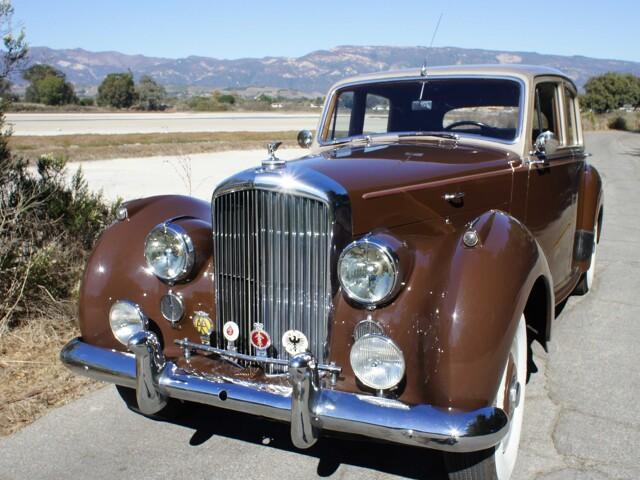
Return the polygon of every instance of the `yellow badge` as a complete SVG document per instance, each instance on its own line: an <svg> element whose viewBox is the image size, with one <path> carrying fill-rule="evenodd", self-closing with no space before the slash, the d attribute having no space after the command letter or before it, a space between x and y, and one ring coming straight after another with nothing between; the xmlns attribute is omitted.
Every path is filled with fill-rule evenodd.
<svg viewBox="0 0 640 480"><path fill-rule="evenodd" d="M196 330L201 336L208 335L213 331L213 323L207 312L194 312L193 319L193 323Z"/></svg>

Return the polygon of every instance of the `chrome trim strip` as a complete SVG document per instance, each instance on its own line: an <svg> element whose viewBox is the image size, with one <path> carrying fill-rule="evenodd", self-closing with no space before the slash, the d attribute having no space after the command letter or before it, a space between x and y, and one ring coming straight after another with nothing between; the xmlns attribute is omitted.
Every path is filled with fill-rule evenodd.
<svg viewBox="0 0 640 480"><path fill-rule="evenodd" d="M515 76L503 75L452 75L448 74L444 75L439 75L435 73L429 75L426 81L454 79L477 79L508 80L517 82L521 86L519 104L519 115L518 130L513 140L504 140L477 135L467 134L459 134L459 140L467 139L488 141L508 145L514 145L520 142L524 128L525 115L524 113L527 94L526 84L522 79ZM386 78L355 81L351 83L342 84L335 88L328 94L320 121L316 130L316 141L319 147L334 147L348 144L349 140L364 137L363 135L343 138L347 143L337 143L320 138L327 120L327 116L338 92L354 87L370 84L395 83L408 82L424 82L426 77L418 76L412 77L392 77ZM389 134L404 133L409 132L388 132Z"/></svg>
<svg viewBox="0 0 640 480"><path fill-rule="evenodd" d="M285 366L289 366L290 362L284 359L269 357L262 357L244 354L210 346L208 345L192 342L186 339L181 340L175 340L174 343L180 347L195 351L200 351L209 353L213 353L222 357L231 359L248 361L253 363L270 364ZM340 366L319 364L315 367L319 370L326 371L335 374L340 374L342 370Z"/></svg>
<svg viewBox="0 0 640 480"><path fill-rule="evenodd" d="M299 368L303 378L310 382L299 384L294 388L314 388L313 394L299 391L295 398L289 393L233 383L222 377L200 375L181 369L168 360L157 377L156 389L167 397L200 403L288 422L300 422L300 417L292 417L292 402L298 402L294 411L312 414L310 421L314 431L326 430L364 436L396 443L454 452L466 452L483 450L498 444L508 431L509 419L504 410L494 407L486 407L466 412L423 405L407 405L400 402L375 401L373 396L364 401L362 395L314 387L315 380L309 369L313 369L312 362L291 362L290 368ZM89 345L80 339L74 339L62 348L61 361L75 373L99 380L111 382L132 388L136 388L136 358L131 354ZM309 432L309 423L305 418L303 423L292 429L292 435L299 431ZM296 445L305 446L305 441L296 438ZM289 372L290 379L295 382L297 378Z"/></svg>

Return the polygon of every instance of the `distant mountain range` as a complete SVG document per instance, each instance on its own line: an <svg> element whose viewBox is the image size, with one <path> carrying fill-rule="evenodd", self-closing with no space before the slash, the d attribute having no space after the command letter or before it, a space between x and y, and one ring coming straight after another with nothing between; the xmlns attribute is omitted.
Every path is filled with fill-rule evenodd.
<svg viewBox="0 0 640 480"><path fill-rule="evenodd" d="M181 87L226 88L239 89L249 87L272 87L309 92L325 92L332 83L346 76L386 70L421 66L425 57L427 47L349 46L341 46L327 50L318 50L297 58L281 57L247 58L228 60L197 56L175 59L122 54L118 52L92 52L81 49L53 49L45 47L31 47L30 62L50 64L63 71L71 82L82 87L96 87L108 73L131 70L137 78L144 73L150 75L162 84ZM482 64L528 64L552 66L564 71L581 87L589 77L609 71L629 72L640 76L640 63L616 60L598 59L581 56L569 56L447 47L440 47L429 50L429 65Z"/></svg>

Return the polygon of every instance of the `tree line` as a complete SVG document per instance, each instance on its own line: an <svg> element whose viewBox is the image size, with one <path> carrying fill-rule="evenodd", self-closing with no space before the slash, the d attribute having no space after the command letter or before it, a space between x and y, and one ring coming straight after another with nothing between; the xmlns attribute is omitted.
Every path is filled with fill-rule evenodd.
<svg viewBox="0 0 640 480"><path fill-rule="evenodd" d="M109 73L99 86L95 102L99 106L123 109L135 107L145 110L162 110L166 108L167 94L165 88L150 76L144 75L135 83L133 75L130 71L123 73ZM640 77L630 74L610 72L589 79L584 86L584 94L579 97L583 110L601 114L624 108L640 109ZM52 66L44 64L36 64L26 69L21 76L28 82L24 101L55 106L71 104L94 105L94 99L79 99L75 92L74 87L66 78L64 73ZM234 104L236 100L233 95L225 95L217 91L210 97L194 96L185 103L192 110L223 110ZM10 88L10 84L0 84L0 93L6 95ZM268 96L262 95L257 102L272 100Z"/></svg>
<svg viewBox="0 0 640 480"><path fill-rule="evenodd" d="M134 106L146 110L162 110L167 107L165 103L167 96L165 88L148 75L143 75L136 84L131 72L111 73L106 76L98 88L98 93L95 101L100 106L122 109L130 108ZM44 64L35 64L23 71L22 78L28 82L25 94L25 101L54 106L73 104L93 104L93 99L78 99L73 84L67 80L64 73L52 66Z"/></svg>

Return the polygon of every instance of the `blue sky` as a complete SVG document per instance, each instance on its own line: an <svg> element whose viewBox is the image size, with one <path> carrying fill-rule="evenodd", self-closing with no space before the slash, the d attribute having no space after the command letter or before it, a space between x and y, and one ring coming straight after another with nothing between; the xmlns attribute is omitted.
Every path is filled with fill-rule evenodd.
<svg viewBox="0 0 640 480"><path fill-rule="evenodd" d="M96 51L113 50L127 53L177 58L192 55L232 58L272 56L300 56L313 50L348 44L413 46L428 45L440 12L445 13L434 45L574 55L640 61L640 0L591 0L481 1L477 0L399 1L276 1L150 0L14 0L16 26L24 26L30 45L58 48L83 48Z"/></svg>

